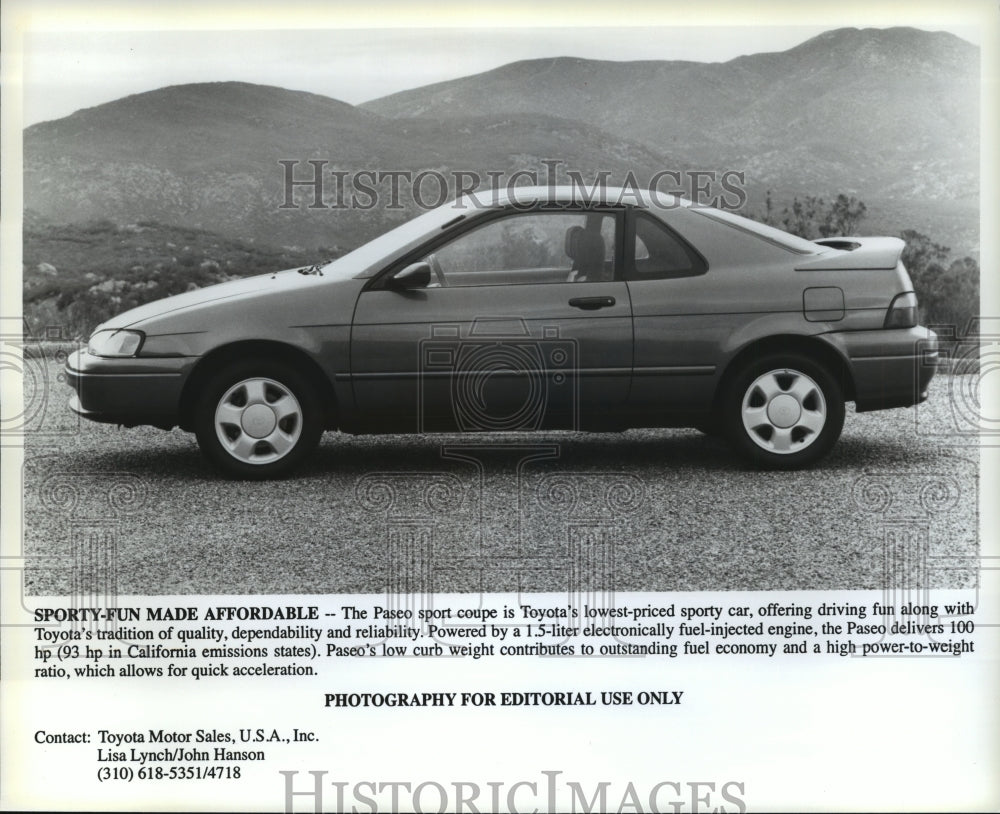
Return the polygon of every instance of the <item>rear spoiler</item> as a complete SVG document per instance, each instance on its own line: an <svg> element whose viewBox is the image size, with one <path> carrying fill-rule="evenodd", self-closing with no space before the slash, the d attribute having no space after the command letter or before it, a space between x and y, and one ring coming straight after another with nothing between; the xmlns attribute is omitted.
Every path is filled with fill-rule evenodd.
<svg viewBox="0 0 1000 814"><path fill-rule="evenodd" d="M830 270L895 269L905 245L903 240L893 237L822 238L813 242L831 250L804 260L795 265L796 270L809 271Z"/></svg>

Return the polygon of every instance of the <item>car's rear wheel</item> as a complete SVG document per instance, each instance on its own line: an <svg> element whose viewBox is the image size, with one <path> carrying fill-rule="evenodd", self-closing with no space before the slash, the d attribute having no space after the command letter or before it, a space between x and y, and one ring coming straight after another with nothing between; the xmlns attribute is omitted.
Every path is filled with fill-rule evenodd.
<svg viewBox="0 0 1000 814"><path fill-rule="evenodd" d="M828 453L839 437L843 426L845 411L843 392L837 381L826 368L809 357L799 354L773 354L756 360L739 371L730 383L725 396L724 419L726 434L739 451L760 466L776 469L795 469L810 465Z"/></svg>
<svg viewBox="0 0 1000 814"><path fill-rule="evenodd" d="M229 365L214 376L203 390L196 406L195 427L197 440L203 452L217 467L230 476L249 479L264 479L283 475L298 465L316 446L322 431L320 404L313 388L297 370L272 360L248 360Z"/></svg>

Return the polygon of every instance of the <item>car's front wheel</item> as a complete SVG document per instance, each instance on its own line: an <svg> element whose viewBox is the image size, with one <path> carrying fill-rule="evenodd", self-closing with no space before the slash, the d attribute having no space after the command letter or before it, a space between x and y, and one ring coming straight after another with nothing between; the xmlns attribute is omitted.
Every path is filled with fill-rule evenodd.
<svg viewBox="0 0 1000 814"><path fill-rule="evenodd" d="M775 469L795 469L810 465L828 453L841 434L845 415L843 390L825 367L806 356L797 354L776 354L760 358L743 368L731 381L726 394L724 418L726 434L739 451L759 465Z"/></svg>
<svg viewBox="0 0 1000 814"><path fill-rule="evenodd" d="M213 376L201 394L196 407L195 424L196 437L203 452L217 467L230 476L249 479L265 479L285 474L299 464L305 456L315 448L322 432L320 404L313 388L298 371L275 361L250 360L230 365Z"/></svg>

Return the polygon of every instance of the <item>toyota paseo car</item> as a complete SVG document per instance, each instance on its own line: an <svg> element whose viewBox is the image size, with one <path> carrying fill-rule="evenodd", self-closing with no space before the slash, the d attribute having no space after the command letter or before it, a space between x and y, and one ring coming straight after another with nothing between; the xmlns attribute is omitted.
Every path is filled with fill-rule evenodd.
<svg viewBox="0 0 1000 814"><path fill-rule="evenodd" d="M761 467L793 469L814 463L831 449L841 432L848 400L860 411L911 406L925 399L937 358L934 333L918 325L918 300L900 258L904 243L892 237L845 237L809 241L742 217L675 198L619 189L589 190L556 187L477 193L432 210L329 263L225 282L141 306L106 321L66 363L73 410L90 420L193 431L204 454L227 475L246 478L272 477L294 469L330 429L348 433L612 431L643 427L693 427L725 436L735 449Z"/></svg>

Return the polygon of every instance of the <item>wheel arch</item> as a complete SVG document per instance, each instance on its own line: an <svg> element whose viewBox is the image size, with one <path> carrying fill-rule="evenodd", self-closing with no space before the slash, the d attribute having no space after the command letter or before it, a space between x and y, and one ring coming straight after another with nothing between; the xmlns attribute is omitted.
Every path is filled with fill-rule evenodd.
<svg viewBox="0 0 1000 814"><path fill-rule="evenodd" d="M199 360L188 377L182 390L179 403L179 426L186 431L193 431L195 409L200 391L213 375L231 363L251 358L276 360L293 367L313 384L324 408L324 429L334 429L338 424L338 413L336 395L330 379L315 360L299 348L273 340L245 340L231 343L215 348Z"/></svg>
<svg viewBox="0 0 1000 814"><path fill-rule="evenodd" d="M831 344L818 337L787 334L770 336L753 341L739 350L727 363L720 378L713 399L713 409L717 411L722 407L722 403L731 381L745 366L756 359L772 353L799 353L824 366L840 385L846 401L855 400L855 382L847 359Z"/></svg>

